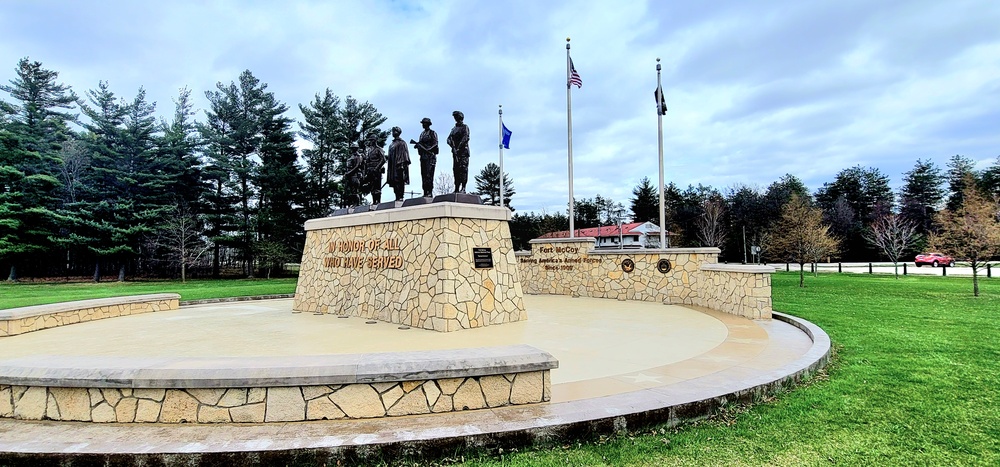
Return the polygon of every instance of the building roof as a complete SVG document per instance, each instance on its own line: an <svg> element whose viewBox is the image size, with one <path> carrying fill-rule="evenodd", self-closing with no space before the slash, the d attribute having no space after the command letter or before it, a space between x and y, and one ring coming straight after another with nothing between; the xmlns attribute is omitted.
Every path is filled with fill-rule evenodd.
<svg viewBox="0 0 1000 467"><path fill-rule="evenodd" d="M619 225L604 226L580 229L575 229L575 237L617 237L619 234ZM627 235L632 234L641 234L644 232L632 231L647 223L643 222L623 224L621 230L621 234ZM541 239L550 238L569 238L569 230L564 231L550 232L537 237ZM645 232L647 235L658 234L658 229Z"/></svg>

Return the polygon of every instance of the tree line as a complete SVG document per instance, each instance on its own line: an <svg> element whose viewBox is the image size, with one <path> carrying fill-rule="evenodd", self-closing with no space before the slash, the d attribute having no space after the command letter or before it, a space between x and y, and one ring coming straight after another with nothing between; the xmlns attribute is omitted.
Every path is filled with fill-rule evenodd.
<svg viewBox="0 0 1000 467"><path fill-rule="evenodd" d="M384 147L389 133L380 127L388 120L372 104L348 96L342 99L327 88L299 107L302 119L291 119L289 109L249 70L205 93L209 106L198 120L189 88L179 89L172 118L157 120L143 88L127 98L115 94L106 80L80 96L58 80L58 73L26 58L19 61L10 82L0 87L11 99L0 101L0 265L14 281L20 274L36 276L91 275L96 280L114 270L120 280L127 275L260 275L298 258L304 241L303 220L325 216L345 203L343 177L353 146L365 150L366 135L375 134L376 143ZM790 203L818 216L818 224L836 243L824 254L843 261L869 260L885 253L871 237L873 224L895 214L915 231L903 250L914 252L929 247L964 205L969 193L994 203L1000 195L1000 160L979 173L970 158L954 155L944 169L921 159L903 177L903 188L895 194L880 170L858 166L840 171L833 180L811 193L797 177L787 174L764 188L750 185L727 187L667 185L664 190L666 222L671 246L719 246L722 261L788 260L791 254L776 235L787 230L781 223ZM614 224L621 220L659 222L659 193L646 177L635 186L627 205L599 195L575 200L574 223L577 229ZM516 249L528 249L530 240L548 232L568 229L567 212L516 213L509 224ZM474 179L487 204L500 205L500 167L490 162ZM451 191L449 174L438 173L434 193ZM515 189L506 172L503 205L510 208ZM297 150L296 140L307 141L309 148Z"/></svg>
<svg viewBox="0 0 1000 467"><path fill-rule="evenodd" d="M13 79L0 87L11 99L0 101L0 267L7 269L10 281L21 275L47 276L92 274L97 281L108 271L116 271L120 281L127 274L188 276L190 267L198 266L200 274L236 274L251 277L298 258L304 241L303 220L328 215L333 208L344 205L342 175L352 146L365 147L365 135L376 134L377 144L385 145L388 133L379 127L387 120L372 104L348 96L342 99L326 88L309 103L297 105L303 120L289 118L289 108L247 69L230 83L219 83L205 94L209 103L202 120L197 119L189 88L179 90L171 120L155 119L156 104L148 101L142 87L131 97L118 96L105 80L81 96L57 79L59 74L26 57L18 62ZM298 151L296 139L308 141L312 147Z"/></svg>
<svg viewBox="0 0 1000 467"><path fill-rule="evenodd" d="M903 174L903 184L897 194L890 188L890 178L876 168L857 166L842 170L829 182L812 193L795 175L787 174L764 188L750 185L739 185L721 189L700 184L682 189L672 182L664 188L664 212L671 247L715 246L721 249L720 260L729 262L790 261L800 263L822 261L870 261L883 258L896 262L901 258L930 248L947 250L975 266L997 254L1000 243L1000 225L997 221L1000 196L1000 157L984 170L976 171L973 159L955 154L943 169L930 160L917 160L912 169ZM648 178L644 178L633 188L627 211L623 204L599 195L574 201L574 226L578 229L615 224L620 221L659 223L659 194ZM529 241L547 232L568 230L567 213L515 213L510 224L516 249L530 249ZM959 236L960 228L969 231Z"/></svg>

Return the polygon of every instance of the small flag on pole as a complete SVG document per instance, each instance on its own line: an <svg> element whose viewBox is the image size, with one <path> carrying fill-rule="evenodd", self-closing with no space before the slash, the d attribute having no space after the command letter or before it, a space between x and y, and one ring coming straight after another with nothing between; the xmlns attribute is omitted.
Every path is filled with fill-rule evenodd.
<svg viewBox="0 0 1000 467"><path fill-rule="evenodd" d="M502 144L505 149L510 149L509 144L512 133L505 125L501 123L502 127Z"/></svg>
<svg viewBox="0 0 1000 467"><path fill-rule="evenodd" d="M580 76L576 70L572 60L570 57L570 75L567 86L570 87L570 85L575 85L579 88L582 88L582 80Z"/></svg>
<svg viewBox="0 0 1000 467"><path fill-rule="evenodd" d="M659 84L654 92L654 97L657 103L658 107L658 115L665 115L667 111L667 107L661 86Z"/></svg>

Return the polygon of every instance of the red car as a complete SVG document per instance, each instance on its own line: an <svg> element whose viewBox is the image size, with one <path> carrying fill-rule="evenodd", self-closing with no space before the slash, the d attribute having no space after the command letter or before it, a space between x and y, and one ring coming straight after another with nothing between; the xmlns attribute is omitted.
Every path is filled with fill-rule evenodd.
<svg viewBox="0 0 1000 467"><path fill-rule="evenodd" d="M945 265L952 267L956 264L952 257L939 253L934 253L928 253L917 255L915 259L915 266L920 267L923 265L928 264L933 267L937 267L940 265Z"/></svg>

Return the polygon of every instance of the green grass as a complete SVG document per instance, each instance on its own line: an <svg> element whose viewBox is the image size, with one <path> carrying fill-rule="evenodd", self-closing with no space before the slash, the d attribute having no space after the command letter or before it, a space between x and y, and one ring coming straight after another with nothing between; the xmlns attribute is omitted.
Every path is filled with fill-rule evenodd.
<svg viewBox="0 0 1000 467"><path fill-rule="evenodd" d="M824 274L806 277L806 288L797 288L798 274L781 272L773 276L774 308L813 321L829 333L836 349L833 364L805 385L751 407L731 406L712 419L675 428L652 427L607 438L573 441L506 452L479 450L457 452L451 457L429 461L441 463L463 461L467 465L798 465L1000 465L1000 278L982 280L980 298L972 297L970 277L905 276L897 280L889 275ZM215 297L293 292L294 278L265 281L216 281L35 285L28 284L0 285L0 308L128 293L179 292L185 300ZM428 459L408 460L396 458L391 461L427 465Z"/></svg>
<svg viewBox="0 0 1000 467"><path fill-rule="evenodd" d="M296 278L282 278L280 279L206 280L173 281L77 283L0 283L0 309L76 300L156 293L179 293L182 300L194 300L216 298L274 294L284 294L295 293Z"/></svg>
<svg viewBox="0 0 1000 467"><path fill-rule="evenodd" d="M780 273L773 276L774 308L813 321L829 333L836 349L834 363L806 385L752 407L730 407L713 419L677 428L655 427L607 438L534 448L517 452L473 452L456 454L469 465L947 465L1000 465L1000 279L982 281L982 297L972 298L970 278L910 276L896 280L889 276L825 274L806 278L806 288L797 288L798 274Z"/></svg>

